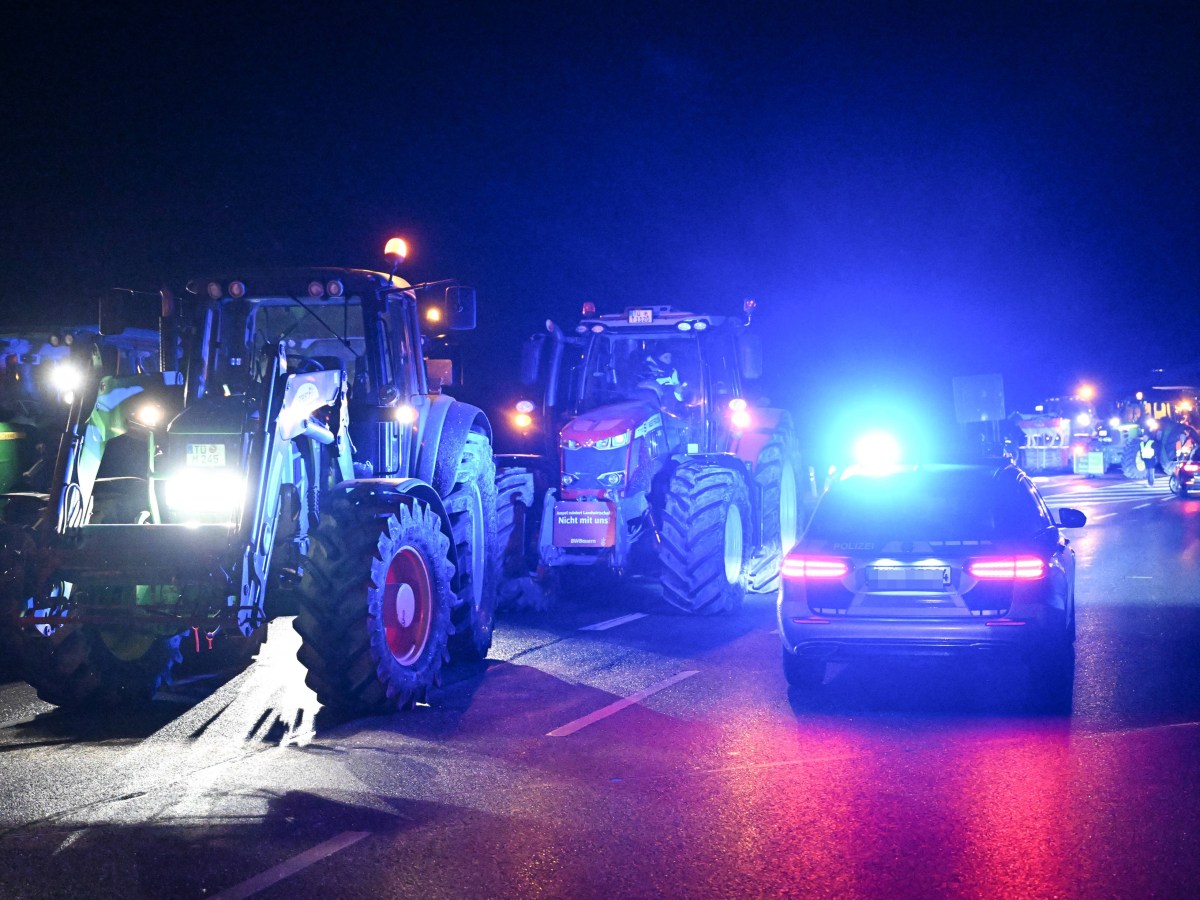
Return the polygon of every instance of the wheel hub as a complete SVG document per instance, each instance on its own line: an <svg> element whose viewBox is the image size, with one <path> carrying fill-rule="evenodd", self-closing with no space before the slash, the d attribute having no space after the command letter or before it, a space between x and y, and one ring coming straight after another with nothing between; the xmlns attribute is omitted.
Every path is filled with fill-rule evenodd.
<svg viewBox="0 0 1200 900"><path fill-rule="evenodd" d="M384 587L382 606L386 643L394 659L401 665L412 665L418 660L428 643L432 626L432 603L429 572L419 552L411 546L405 546L396 553L389 566Z"/></svg>

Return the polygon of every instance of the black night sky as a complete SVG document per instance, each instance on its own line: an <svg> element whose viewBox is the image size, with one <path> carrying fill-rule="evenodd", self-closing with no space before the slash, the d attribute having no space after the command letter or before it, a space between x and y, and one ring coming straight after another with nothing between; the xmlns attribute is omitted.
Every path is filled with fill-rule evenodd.
<svg viewBox="0 0 1200 900"><path fill-rule="evenodd" d="M775 399L800 411L843 408L855 396L886 406L908 398L949 400L951 375L1003 373L1011 409L1069 390L1085 377L1112 391L1148 382L1150 369L1194 363L1200 320L1200 6L1190 3L795 3L771 4L474 4L282 5L258 15L227 4L25 5L9 14L0 78L4 109L0 331L31 323L88 321L96 294L108 287L178 285L199 271L263 264L382 265L380 247L391 233L406 234L415 247L409 279L454 276L478 289L482 330L473 339L492 376L515 363L515 345L550 315L568 324L585 299L612 310L647 301L711 307L758 299Z"/></svg>

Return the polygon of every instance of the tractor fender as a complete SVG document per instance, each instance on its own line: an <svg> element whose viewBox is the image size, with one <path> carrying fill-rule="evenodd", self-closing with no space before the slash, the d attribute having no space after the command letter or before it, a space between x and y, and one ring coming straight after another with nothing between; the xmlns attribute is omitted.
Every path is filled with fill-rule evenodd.
<svg viewBox="0 0 1200 900"><path fill-rule="evenodd" d="M789 435L792 431L791 416L783 410L772 408L754 409L755 424L753 428L742 433L733 443L730 451L752 468L756 465L762 451L781 430Z"/></svg>
<svg viewBox="0 0 1200 900"><path fill-rule="evenodd" d="M429 483L415 478L368 478L341 482L336 488L356 503L371 502L384 508L404 506L409 507L416 501L423 502L438 515L441 532L449 539L449 557L452 564L458 565L456 547L449 519L442 498Z"/></svg>
<svg viewBox="0 0 1200 900"><path fill-rule="evenodd" d="M457 401L445 395L436 395L429 406L429 412L422 425L415 477L431 486L441 498L447 496L453 488L455 476L468 434L474 432L483 433L491 443L492 430L486 415L477 407Z"/></svg>

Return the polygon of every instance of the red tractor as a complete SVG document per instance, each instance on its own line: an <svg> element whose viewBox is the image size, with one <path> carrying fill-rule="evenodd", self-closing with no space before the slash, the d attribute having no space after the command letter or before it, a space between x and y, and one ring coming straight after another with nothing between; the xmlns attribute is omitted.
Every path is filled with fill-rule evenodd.
<svg viewBox="0 0 1200 900"><path fill-rule="evenodd" d="M797 453L790 417L784 411L751 404L743 384L761 374L761 352L747 329L753 304L748 302L743 316L708 315L659 306L627 308L623 313L600 315L587 303L582 321L569 336L552 322L526 346L522 381L543 387L541 406L525 400L512 416L529 439L544 442L540 453L509 458L539 472L543 497L535 513L538 573L549 594L566 579L606 569L616 574L659 571L665 600L688 612L713 613L738 608L745 593L777 589L781 558L798 537Z"/></svg>

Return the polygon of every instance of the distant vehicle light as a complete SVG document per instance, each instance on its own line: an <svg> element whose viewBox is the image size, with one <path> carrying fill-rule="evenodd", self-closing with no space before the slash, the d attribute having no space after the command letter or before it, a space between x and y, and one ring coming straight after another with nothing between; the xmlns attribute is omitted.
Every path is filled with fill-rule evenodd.
<svg viewBox="0 0 1200 900"><path fill-rule="evenodd" d="M1046 569L1044 561L1037 557L1019 557L974 560L968 564L967 569L970 575L981 580L1036 580L1045 577Z"/></svg>
<svg viewBox="0 0 1200 900"><path fill-rule="evenodd" d="M1115 429L1120 427L1121 421L1118 417L1114 417L1109 420L1109 426Z"/></svg>
<svg viewBox="0 0 1200 900"><path fill-rule="evenodd" d="M1079 414L1076 418L1076 424L1081 427L1089 427L1092 423L1092 416L1085 412Z"/></svg>
<svg viewBox="0 0 1200 900"><path fill-rule="evenodd" d="M1146 419L1145 426L1146 430L1150 431L1154 431L1158 430L1159 426L1158 420L1153 418Z"/></svg>
<svg viewBox="0 0 1200 900"><path fill-rule="evenodd" d="M1096 392L1094 386L1090 384L1084 384L1079 387L1077 395L1079 398L1085 401L1091 401L1095 396Z"/></svg>
<svg viewBox="0 0 1200 900"><path fill-rule="evenodd" d="M406 241L399 237L393 237L386 242L384 252L385 257L394 258L398 261L402 261L406 259L408 252L408 246Z"/></svg>
<svg viewBox="0 0 1200 900"><path fill-rule="evenodd" d="M796 557L790 556L783 559L782 574L783 578L800 579L836 579L845 577L849 571L849 563L845 559L821 557Z"/></svg>
<svg viewBox="0 0 1200 900"><path fill-rule="evenodd" d="M228 287L228 293L231 299L241 299L245 296L247 291L245 283L239 280L235 280L230 283Z"/></svg>
<svg viewBox="0 0 1200 900"><path fill-rule="evenodd" d="M417 410L411 404L402 404L396 408L395 418L397 422L403 425L410 425L416 422L418 417Z"/></svg>
<svg viewBox="0 0 1200 900"><path fill-rule="evenodd" d="M1188 412L1192 411L1193 407L1192 403L1187 400L1181 400L1177 405L1177 410L1183 412Z"/></svg>

